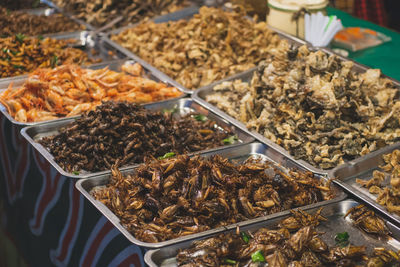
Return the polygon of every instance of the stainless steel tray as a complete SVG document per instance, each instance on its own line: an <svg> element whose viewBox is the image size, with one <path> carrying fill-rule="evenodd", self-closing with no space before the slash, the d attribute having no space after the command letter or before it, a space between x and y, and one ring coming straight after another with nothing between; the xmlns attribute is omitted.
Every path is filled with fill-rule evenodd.
<svg viewBox="0 0 400 267"><path fill-rule="evenodd" d="M49 6L49 7L36 8L32 9L24 9L19 11L24 12L25 12L29 14L40 16L41 15L49 16L56 13L59 13L70 19L79 25L83 26L84 28L81 30L90 30L91 28L85 23L72 17L62 13L57 9L46 3L42 1L45 4ZM57 34L64 34L69 32L60 32Z"/></svg>
<svg viewBox="0 0 400 267"><path fill-rule="evenodd" d="M356 179L369 180L372 176L373 170L380 170L379 166L385 163L383 162L382 156L391 152L396 149L400 149L400 143L395 144L371 153L363 157L349 162L337 167L330 171L330 176L335 178L334 182L350 194L371 206L392 220L398 225L400 226L400 216L393 213L388 212L385 207L375 202L376 198L373 194L369 193L368 189L364 188L356 182ZM386 177L386 181L389 181L390 177Z"/></svg>
<svg viewBox="0 0 400 267"><path fill-rule="evenodd" d="M369 69L375 69L360 63L354 60L343 56L335 52L332 49L324 47L319 49L330 55L334 55L340 58L341 60L346 61L350 61L354 63L353 70L359 73L362 73ZM400 89L400 81L386 75L382 73L381 76L386 78L392 81L395 85L397 87ZM318 48L313 48L316 49Z"/></svg>
<svg viewBox="0 0 400 267"><path fill-rule="evenodd" d="M89 192L96 187L106 185L109 181L110 175L102 175L91 179L84 179L80 180L76 183L76 187L102 214L109 219L120 232L131 242L139 246L150 248L159 248L168 246L182 242L199 238L222 232L228 229L234 229L238 226L243 227L277 217L290 214L289 210L270 215L249 220L191 235L181 237L158 243L153 243L143 242L137 239L130 233L119 223L119 219L104 205L95 199ZM304 168L272 148L260 143L253 143L219 150L210 152L201 153L202 156L208 157L217 154L227 158L241 162L248 158L250 156L258 156L265 160L268 160L274 162L280 166L280 168L298 168L304 171ZM334 188L336 197L332 200L324 201L306 206L304 208L313 208L337 202L346 198L346 194L335 186ZM326 175L315 173L313 174L321 179L329 179ZM130 173L134 172L134 168L130 170L126 170L122 173Z"/></svg>
<svg viewBox="0 0 400 267"><path fill-rule="evenodd" d="M103 35L102 37L105 43L112 47L121 51L129 57L134 59L150 68L154 68L154 71L158 71L171 81L173 85L177 87L182 89L185 93L192 94L195 90L190 90L186 88L175 80L159 70L154 66L142 59L140 57L116 42L115 42L110 39L111 35L119 34L124 30L131 28L133 28L138 24L133 24L135 25L126 26L109 32ZM200 7L196 6L192 6L173 13L162 16L157 17L152 20L156 23L162 23L172 21L177 21L183 19L189 19L199 12ZM304 40L294 37L279 30L274 28L270 28L274 31L283 39L288 40L292 45L300 46L306 44Z"/></svg>
<svg viewBox="0 0 400 267"><path fill-rule="evenodd" d="M66 16L80 24L85 26L88 30L94 30L95 28L91 25L86 22L86 21L79 19L78 19L72 14L68 12L67 12L60 8L55 4L51 1L47 0L40 0L40 2L45 4L51 8L55 9L57 12L61 13Z"/></svg>
<svg viewBox="0 0 400 267"><path fill-rule="evenodd" d="M28 127L21 130L22 136L27 139L30 144L44 157L48 160L55 169L64 176L72 178L89 178L101 175L109 174L110 170L92 173L88 172L82 172L78 175L67 172L56 163L53 156L47 149L37 142L40 138L57 134L59 129L67 125L75 120L74 118L69 118L34 126ZM238 139L237 143L225 147L235 146L246 143L251 143L254 139L246 133L235 127L234 127L229 123L214 114L215 113L210 112L188 98L183 98L144 105L148 110L157 110L177 108L176 116L182 116L192 112L199 113L205 115L210 119L216 122L219 126L232 128L234 134L237 135ZM218 148L196 152L191 154L197 154L206 151L214 151L223 148L222 146ZM138 164L126 166L120 170L130 169Z"/></svg>
<svg viewBox="0 0 400 267"><path fill-rule="evenodd" d="M122 65L127 64L134 64L135 62L134 60L120 59L119 60L107 61L103 63L100 63L88 66L87 68L92 69L98 69L107 67L111 70L117 71L121 71ZM17 77L8 79L0 79L0 93L7 89L7 88L12 81L13 87L17 87L22 85L26 81L28 76L25 75ZM0 102L0 112L9 120L15 125L24 126L36 125L41 124L46 122L28 122L24 123L17 121L8 113L6 108ZM164 80L158 76L158 74L151 71L143 67L144 71L144 76L155 81L164 83L173 86L169 82ZM51 120L54 121L69 119L78 117L80 116L73 116L75 117L62 118L55 120ZM184 93L183 95L174 99L178 99L184 97ZM161 102L168 101L166 100L160 101Z"/></svg>
<svg viewBox="0 0 400 267"><path fill-rule="evenodd" d="M205 87L201 88L197 90L193 93L192 97L196 102L205 107L211 110L227 120L242 130L246 131L259 141L269 145L273 147L277 150L284 154L288 157L294 160L294 157L290 155L289 151L278 145L265 137L259 133L248 130L246 126L241 122L234 118L229 115L215 106L209 103L205 100L206 96L212 93L215 86L225 81L231 81L239 79L245 82L250 82L254 72L258 69L256 67L245 72L232 76L220 81L215 82ZM364 72L369 68L354 61L343 57L339 56L341 60L346 60L353 61L354 63L353 71L360 73ZM329 172L329 169L325 170L317 168L313 166L307 162L303 160L296 160L301 164L310 170L317 172L325 173ZM382 75L388 78L400 89L400 82L384 75ZM321 50L329 54L334 54L332 51L325 49ZM310 47L309 49L314 51L318 49ZM362 159L363 157L359 157Z"/></svg>
<svg viewBox="0 0 400 267"><path fill-rule="evenodd" d="M400 229L389 222L385 223L393 234L392 238L386 242L379 240L368 235L352 224L351 220L347 218L345 220L344 216L349 209L360 204L355 201L349 200L334 203L324 206L322 213L322 215L328 218L328 221L321 223L317 228L318 232L326 233L320 237L329 245L333 246L335 245L334 236L339 232L348 232L350 237L351 244L358 246L367 246L367 251L371 252L374 247L383 247L397 251L400 249ZM160 249L147 251L145 255L145 262L151 267L173 267L177 266L176 256L180 249L190 248L191 242L186 242ZM241 228L244 231L255 231L260 228L267 227L274 227L283 219L288 215L283 215L262 222ZM312 213L317 211L317 208L312 208L310 209L303 209Z"/></svg>
<svg viewBox="0 0 400 267"><path fill-rule="evenodd" d="M283 154L288 158L293 161L297 161L304 168L311 171L319 173L327 173L327 171L317 168L306 162L302 160L297 160L293 158L287 150L266 138L262 135L256 132L248 130L245 124L230 116L215 106L207 102L205 99L206 96L212 93L214 86L215 86L226 81L231 81L239 79L245 82L250 82L254 72L257 70L257 67L244 72L213 83L207 86L197 90L193 93L192 97L194 101L207 108L214 112L225 119L229 121L237 127L245 131L259 141L266 144L271 147Z"/></svg>
<svg viewBox="0 0 400 267"><path fill-rule="evenodd" d="M73 11L69 12L65 11L64 9L60 7L52 1L46 0L42 0L40 1L51 7L55 9L59 12L67 16L83 25L85 25L88 29L93 30L95 30L99 32L103 32L108 30L114 26L115 24L113 20L109 21L102 26L100 27L96 27L90 24L84 20L82 19L77 19L74 12ZM198 1L194 1L189 0L189 5L190 3L192 4L188 7L196 6ZM130 25L134 25L135 24L129 23L128 26ZM176 12L174 12L166 14L167 15L171 14ZM154 16L157 17L159 16Z"/></svg>
<svg viewBox="0 0 400 267"><path fill-rule="evenodd" d="M106 50L102 47L102 43L98 37L94 36L94 33L89 31L80 31L78 32L48 34L42 36L52 38L59 40L67 40L69 39L76 40L76 43L70 45L71 47L75 47L81 49L87 54L89 58L94 59L101 59L103 64L104 63L112 60L126 58L126 55L120 52L118 53L110 53L118 50L109 51L111 50ZM23 75L3 78L0 78L0 82L6 81L10 82L17 78L24 77L28 77L28 73Z"/></svg>

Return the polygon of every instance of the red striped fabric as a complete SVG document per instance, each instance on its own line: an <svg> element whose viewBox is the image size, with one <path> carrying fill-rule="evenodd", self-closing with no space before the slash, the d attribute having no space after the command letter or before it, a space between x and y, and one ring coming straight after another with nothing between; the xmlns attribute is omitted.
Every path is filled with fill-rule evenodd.
<svg viewBox="0 0 400 267"><path fill-rule="evenodd" d="M355 0L354 9L354 15L358 17L375 23L384 26L388 25L387 24L387 18L385 9L384 4L384 0Z"/></svg>

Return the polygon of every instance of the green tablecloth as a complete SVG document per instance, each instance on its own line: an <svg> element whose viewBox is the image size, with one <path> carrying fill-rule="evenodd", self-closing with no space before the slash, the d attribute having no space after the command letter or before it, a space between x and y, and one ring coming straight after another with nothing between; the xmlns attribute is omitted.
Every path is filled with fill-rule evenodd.
<svg viewBox="0 0 400 267"><path fill-rule="evenodd" d="M373 68L377 68L381 69L383 73L395 79L400 80L400 33L396 32L361 19L356 18L342 11L332 8L328 8L328 15L335 15L342 20L343 27L360 27L373 29L391 37L392 41L379 46L352 53L350 52L349 58L353 59L358 62Z"/></svg>

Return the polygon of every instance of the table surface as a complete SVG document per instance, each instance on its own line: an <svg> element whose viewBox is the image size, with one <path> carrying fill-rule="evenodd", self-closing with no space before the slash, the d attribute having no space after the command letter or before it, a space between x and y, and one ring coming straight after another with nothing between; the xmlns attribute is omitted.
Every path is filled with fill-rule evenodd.
<svg viewBox="0 0 400 267"><path fill-rule="evenodd" d="M328 15L335 15L342 20L344 27L361 27L375 30L391 37L392 41L379 46L355 52L350 52L349 57L350 58L360 63L373 68L377 68L381 69L383 73L397 80L400 80L400 33L380 26L370 22L354 17L347 13L334 8L328 7Z"/></svg>

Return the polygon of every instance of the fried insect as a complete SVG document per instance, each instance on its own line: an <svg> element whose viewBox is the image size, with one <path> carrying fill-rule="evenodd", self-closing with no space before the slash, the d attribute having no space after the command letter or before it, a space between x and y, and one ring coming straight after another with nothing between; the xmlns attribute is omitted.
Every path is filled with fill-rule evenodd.
<svg viewBox="0 0 400 267"><path fill-rule="evenodd" d="M382 247L378 247L380 248L374 248L374 252L372 257L368 260L367 266L369 267L390 266L397 266L395 265L390 265L395 263L399 264L400 260L400 255L392 251Z"/></svg>
<svg viewBox="0 0 400 267"><path fill-rule="evenodd" d="M71 0L67 1L61 0L54 0L55 3L66 11L73 13L76 17L85 21L93 26L98 27L104 26L107 23L119 18L122 19L115 25L119 27L132 23L133 24L148 18L176 11L182 8L190 5L190 1L184 0L164 0L160 1L156 0L112 0L108 1L88 0L83 1L79 0Z"/></svg>
<svg viewBox="0 0 400 267"><path fill-rule="evenodd" d="M84 69L76 65L63 65L53 69L39 68L29 75L28 79L21 87L13 88L11 83L9 88L0 94L0 102L6 107L9 114L18 121L23 122L34 122L50 120L79 115L86 111L93 109L103 101L127 101L133 103L144 103L155 102L183 95L177 88L169 86L163 83L154 81L144 77L142 65L136 64L126 64L122 65L123 72L112 71L107 68L93 70L91 69Z"/></svg>
<svg viewBox="0 0 400 267"><path fill-rule="evenodd" d="M258 62L267 57L271 49L275 48L280 41L279 36L267 27L266 22L256 22L246 18L243 10L228 12L216 8L202 7L196 15L188 20L182 20L163 23L146 22L132 28L124 30L119 34L110 38L164 72L184 86L189 89L195 89L234 74L238 73L256 66Z"/></svg>
<svg viewBox="0 0 400 267"><path fill-rule="evenodd" d="M400 215L400 150L394 150L393 152L382 156L385 163L381 168L384 172L377 170L373 171L373 176L370 180L356 179L356 182L362 186L367 188L371 194L377 195L377 203L385 207L389 212L394 213ZM387 181L389 176L390 182Z"/></svg>
<svg viewBox="0 0 400 267"><path fill-rule="evenodd" d="M10 10L31 9L33 8L46 7L46 5L36 0L2 0L1 5L4 8L6 8Z"/></svg>
<svg viewBox="0 0 400 267"><path fill-rule="evenodd" d="M400 137L400 102L398 98L398 90L392 81L381 76L380 70L370 69L363 73L353 71L353 62L344 61L333 55L328 55L322 51L312 52L305 46L298 48L291 47L287 42L282 41L278 47L270 51L271 56L259 64L250 82L238 80L224 82L214 87L212 94L206 96L206 100L231 116L246 124L247 128L260 134L285 148L292 155L322 169L329 169L356 158L398 141Z"/></svg>
<svg viewBox="0 0 400 267"><path fill-rule="evenodd" d="M65 32L70 32L74 31L83 30L84 26L80 25L72 20L59 13L48 15L37 15L31 14L21 11L10 11L0 6L0 36L6 37L11 36L15 34L24 34L30 36L34 36L43 34L47 34Z"/></svg>
<svg viewBox="0 0 400 267"><path fill-rule="evenodd" d="M194 241L188 248L180 250L176 257L179 266L191 267L198 266L266 266L287 267L326 266L330 267L339 266L397 266L400 264L399 255L395 252L388 249L379 247L375 248L371 256L369 256L366 246L356 246L349 244L345 246L330 246L323 240L329 238L329 234L321 233L317 233L317 225L322 224L327 220L320 215L321 210L314 214L310 214L300 210L292 215L297 221L302 221L306 218L313 218L312 225L302 226L295 229L289 230L284 227L286 219L279 223L277 227L267 228L261 228L253 232L244 232L237 231L224 234L220 234L210 238L198 241ZM244 234L248 238L243 238Z"/></svg>
<svg viewBox="0 0 400 267"><path fill-rule="evenodd" d="M306 226L314 226L314 227L318 226L320 221L326 221L327 219L321 215L322 209L321 207L314 215L311 215L306 212L304 212L300 209L296 210L291 210L292 216L290 216L286 218L280 222L279 227L288 229L290 231L298 230L299 229Z"/></svg>
<svg viewBox="0 0 400 267"><path fill-rule="evenodd" d="M316 177L311 173L298 170L293 170L282 178L287 182L275 183L275 175L281 175L281 171L271 162L263 162L253 158L241 164L232 162L225 158L215 155L210 158L181 156L161 161L157 160L148 161L137 169L135 173L124 177L117 169L113 169L113 175L110 183L103 188L96 189L93 193L94 197L105 205L120 218L121 222L137 239L148 242L158 242L196 233L222 226L274 213L304 205L318 202L333 198L334 194L332 188L328 188L330 194L323 194L320 187L326 186L326 182ZM263 238L278 239L285 236L285 232L270 232L265 234ZM306 196L304 202L294 200L298 194ZM308 176L308 184L303 184L298 180L304 180ZM263 204L272 201L271 205Z"/></svg>
<svg viewBox="0 0 400 267"><path fill-rule="evenodd" d="M0 78L12 77L29 73L39 68L44 68L55 67L62 64L71 64L86 65L102 61L99 59L90 59L86 53L80 49L71 47L69 46L77 41L75 40L58 40L50 38L40 39L42 38L29 37L19 34L5 38L0 38Z"/></svg>
<svg viewBox="0 0 400 267"><path fill-rule="evenodd" d="M350 209L345 216L346 218L349 214L351 219L352 219L355 225L356 225L367 233L374 234L384 237L387 237L390 232L387 228L384 221L379 217L371 210L367 209L364 205L360 205Z"/></svg>
<svg viewBox="0 0 400 267"><path fill-rule="evenodd" d="M157 112L148 110L141 106L125 102L105 102L94 110L90 111L70 124L59 130L58 134L43 138L39 142L50 151L57 163L68 172L78 172L82 170L92 172L101 171L110 169L112 165L123 166L136 163L142 163L146 157L162 157L168 153L182 154L207 149L224 146L223 140L233 134L231 128L218 125L212 120L198 121L193 113L180 117L168 112ZM175 181L174 177L166 178L164 188L173 187ZM137 200L134 205L140 206L141 201ZM155 179L159 179L157 176L162 174L155 173ZM173 210L165 210L166 215Z"/></svg>

